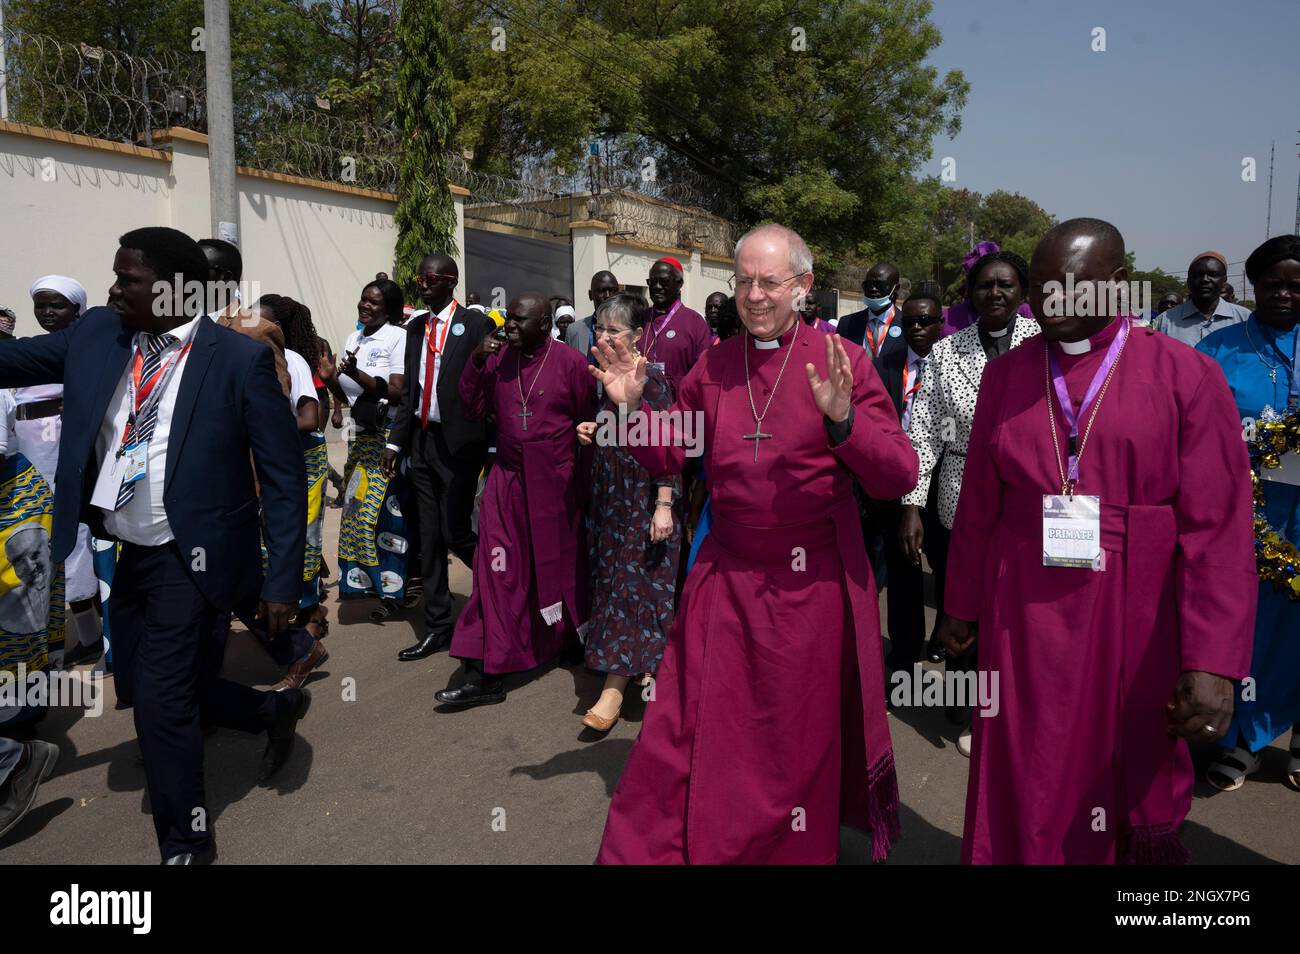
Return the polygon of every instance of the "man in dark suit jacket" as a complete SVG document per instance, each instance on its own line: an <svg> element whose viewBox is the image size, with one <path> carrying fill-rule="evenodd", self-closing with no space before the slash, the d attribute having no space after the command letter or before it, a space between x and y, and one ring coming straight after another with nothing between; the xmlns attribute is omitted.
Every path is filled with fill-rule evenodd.
<svg viewBox="0 0 1300 954"><path fill-rule="evenodd" d="M480 312L462 307L452 297L459 277L455 260L441 254L424 257L417 278L419 294L428 311L415 313L407 324L404 392L382 462L383 472L392 475L400 453L408 455L408 473L416 496L425 608L424 634L415 645L399 652L399 661L420 660L450 645L454 623L448 577L448 551L471 566L476 539L472 529L472 513L479 475L483 467L489 443L485 422L465 420L461 410L459 383L465 364L484 336L496 330L492 320Z"/></svg>
<svg viewBox="0 0 1300 954"><path fill-rule="evenodd" d="M201 864L216 858L203 785L203 737L200 721L269 735L261 773L266 780L284 763L310 696L301 689L269 694L220 679L206 659L214 647L210 636L217 613L257 594L271 635L281 631L297 608L305 535L307 485L296 430L268 348L210 321L202 314L208 264L195 241L172 229L146 228L121 236L108 302L63 331L0 344L0 387L64 383L64 420L57 473L51 559L61 563L75 544L78 520L88 523L97 537L122 541L109 607L118 699L132 705L161 856L165 864ZM263 520L249 462L251 451L260 484ZM262 577L260 544L266 541L268 574Z"/></svg>
<svg viewBox="0 0 1300 954"><path fill-rule="evenodd" d="M895 300L900 280L898 269L891 264L882 262L875 265L868 271L862 285L867 308L846 315L838 321L837 334L863 347L876 359L888 353L907 349L898 322Z"/></svg>
<svg viewBox="0 0 1300 954"><path fill-rule="evenodd" d="M900 536L903 508L900 500L876 501L877 525L882 538L887 581L886 614L891 650L886 662L891 670L908 669L920 659L925 635L924 612L924 582L921 567L905 555ZM876 368L906 430L912 400L920 387L925 373L925 360L939 337L943 324L942 308L929 283L924 283L902 306L900 318L903 346L885 351L874 360ZM927 529L939 525L937 513L937 493L932 482L930 500L923 513ZM936 533L927 540L946 540L946 535ZM936 575L936 591L941 594L943 581ZM931 561L935 567L944 563Z"/></svg>

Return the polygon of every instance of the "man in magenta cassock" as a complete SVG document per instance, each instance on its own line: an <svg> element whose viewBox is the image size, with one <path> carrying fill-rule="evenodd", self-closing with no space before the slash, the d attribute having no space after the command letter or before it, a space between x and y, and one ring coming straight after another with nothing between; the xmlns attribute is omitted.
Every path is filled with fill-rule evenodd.
<svg viewBox="0 0 1300 954"><path fill-rule="evenodd" d="M496 335L485 336L464 369L459 386L463 415L471 422L495 413L497 453L480 504L478 544L474 553L474 589L456 624L450 652L464 661L464 669L434 698L444 706L457 707L497 703L506 697L501 674L527 670L546 663L560 653L565 637L587 621L587 574L580 540L582 507L579 499L576 424L595 418L596 394L585 357L550 337L551 315L549 301L539 293L525 293L510 304L503 329L508 349Z"/></svg>
<svg viewBox="0 0 1300 954"><path fill-rule="evenodd" d="M871 831L875 859L883 859L898 831L898 792L884 704L881 637L875 586L866 557L853 492L855 478L874 496L895 499L915 486L918 462L884 389L863 349L807 327L794 307L812 287L812 258L804 242L789 229L768 225L743 237L736 250L737 307L746 331L709 349L680 384L674 410L702 417L713 523L685 585L642 729L614 794L598 859L602 863L832 863L837 858L841 820ZM646 358L602 341L597 374L612 400L638 410ZM629 451L656 476L682 470L683 447L637 446Z"/></svg>
<svg viewBox="0 0 1300 954"><path fill-rule="evenodd" d="M684 275L680 261L671 257L663 257L652 265L647 280L647 287L651 303L651 315L638 340L638 350L651 362L659 365L675 391L703 353L711 346L713 335L705 319L681 300Z"/></svg>
<svg viewBox="0 0 1300 954"><path fill-rule="evenodd" d="M954 656L978 643L978 669L999 673L1000 699L989 718L975 717L963 845L966 863L1185 863L1178 829L1190 808L1193 773L1187 740L1216 741L1231 723L1234 680L1248 673L1257 582L1254 568L1250 471L1237 413L1221 370L1204 355L1131 322L1095 294L1108 283L1126 283L1123 239L1112 224L1077 218L1054 227L1039 244L1030 266L1030 301L1044 334L989 365L981 385L951 544L944 619L938 633Z"/></svg>

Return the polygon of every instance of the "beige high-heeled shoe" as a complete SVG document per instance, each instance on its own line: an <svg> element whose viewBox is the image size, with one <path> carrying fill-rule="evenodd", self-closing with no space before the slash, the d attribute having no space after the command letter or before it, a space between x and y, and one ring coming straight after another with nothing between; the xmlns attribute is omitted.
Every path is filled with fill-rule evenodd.
<svg viewBox="0 0 1300 954"><path fill-rule="evenodd" d="M619 720L619 715L615 715L612 719L607 719L600 716L593 709L589 709L584 716L582 721L585 726L602 733L610 731Z"/></svg>

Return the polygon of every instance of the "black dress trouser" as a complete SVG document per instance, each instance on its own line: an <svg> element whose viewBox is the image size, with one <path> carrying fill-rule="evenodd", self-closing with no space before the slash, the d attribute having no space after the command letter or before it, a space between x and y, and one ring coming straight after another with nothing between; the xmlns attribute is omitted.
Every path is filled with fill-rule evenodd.
<svg viewBox="0 0 1300 954"><path fill-rule="evenodd" d="M454 625L453 604L449 587L447 558L449 551L471 567L477 538L472 528L472 515L478 480L483 464L483 446L477 445L471 450L454 456L448 447L440 424L430 423L426 429L413 420L408 463L408 475L416 504L420 554L424 593L426 635L450 633Z"/></svg>
<svg viewBox="0 0 1300 954"><path fill-rule="evenodd" d="M886 662L890 669L907 669L920 660L926 636L925 624L924 576L921 566L913 563L904 554L899 539L903 508L901 503L892 501L882 507L883 548L887 582L886 597L886 624L892 647ZM938 519L936 494L932 492L926 506L921 511L923 530L923 553L933 572L936 598L936 627L943 614L943 590L950 533Z"/></svg>
<svg viewBox="0 0 1300 954"><path fill-rule="evenodd" d="M287 704L283 694L259 691L221 678L210 657L221 645L211 637L219 610L205 598L192 577L188 563L174 543L148 547L125 542L119 555L109 605L118 698L133 706L136 730L144 760L147 790L162 858L202 850L211 839L211 823L204 797L204 744L199 711L205 723L255 733L265 731L274 721L282 704Z"/></svg>

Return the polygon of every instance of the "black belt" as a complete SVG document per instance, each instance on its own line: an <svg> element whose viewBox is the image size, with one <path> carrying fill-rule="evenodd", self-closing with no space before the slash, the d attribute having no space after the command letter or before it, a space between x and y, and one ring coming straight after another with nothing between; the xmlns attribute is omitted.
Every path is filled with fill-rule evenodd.
<svg viewBox="0 0 1300 954"><path fill-rule="evenodd" d="M62 398L51 399L18 405L16 409L16 420L29 420L45 418L61 415L64 403Z"/></svg>

